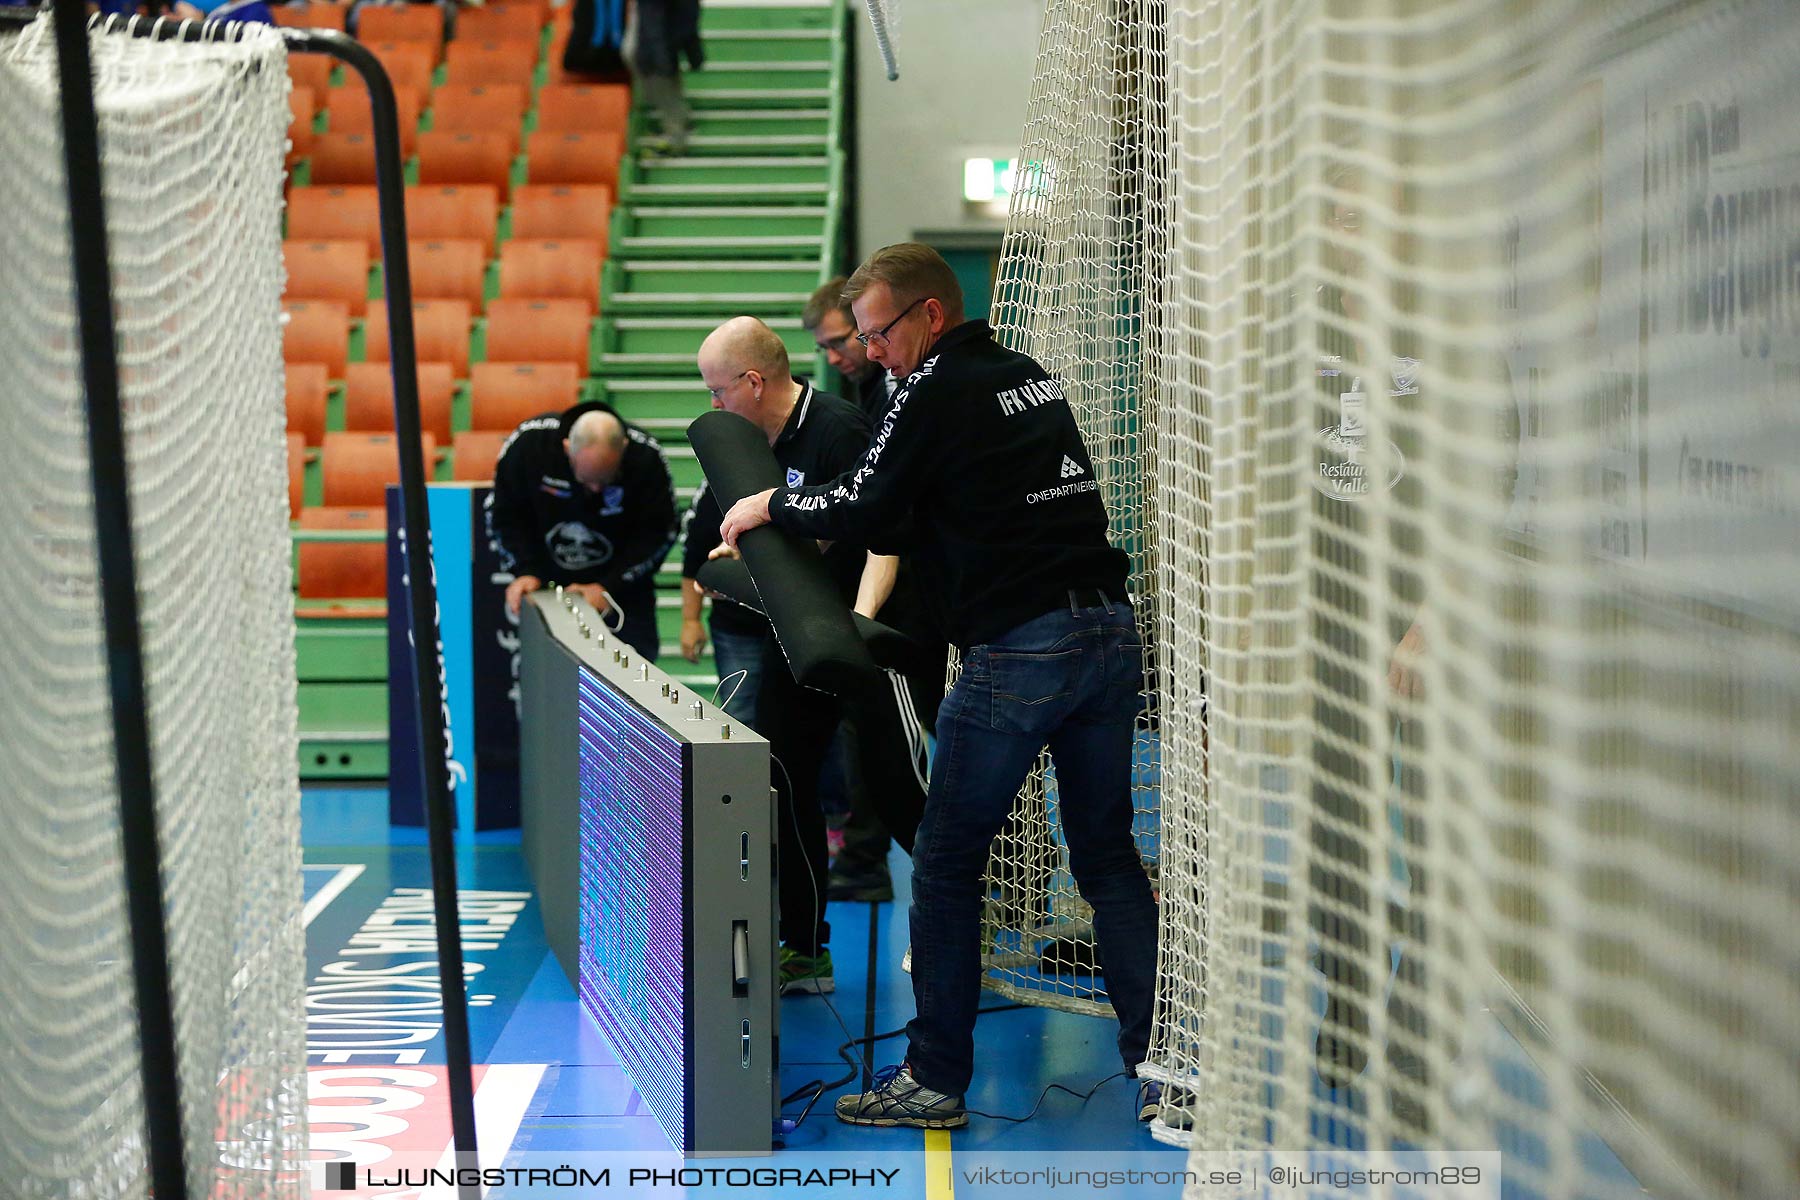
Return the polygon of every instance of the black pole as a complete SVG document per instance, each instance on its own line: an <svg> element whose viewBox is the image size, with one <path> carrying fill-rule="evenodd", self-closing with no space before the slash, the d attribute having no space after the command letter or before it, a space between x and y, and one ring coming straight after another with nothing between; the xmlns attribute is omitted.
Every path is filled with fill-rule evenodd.
<svg viewBox="0 0 1800 1200"><path fill-rule="evenodd" d="M57 50L72 261L89 432L89 449L126 892L139 1029L142 1083L152 1189L158 1200L185 1200L187 1194L178 1060L168 959L159 839L147 715L130 502L121 407L105 207L84 0L54 0L53 21Z"/></svg>

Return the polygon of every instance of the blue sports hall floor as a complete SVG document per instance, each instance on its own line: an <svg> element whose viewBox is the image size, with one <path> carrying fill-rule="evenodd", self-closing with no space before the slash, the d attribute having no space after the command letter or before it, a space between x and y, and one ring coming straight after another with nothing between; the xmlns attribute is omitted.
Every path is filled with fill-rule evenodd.
<svg viewBox="0 0 1800 1200"><path fill-rule="evenodd" d="M590 1186L601 1167L611 1167L608 1186L553 1190L512 1173L486 1194L497 1197L574 1195L1017 1196L1047 1193L996 1181L983 1168L1180 1170L1186 1153L1157 1143L1134 1119L1135 1081L1114 1077L1086 1100L1045 1088L1053 1082L1083 1093L1119 1069L1113 1022L1026 1007L984 1015L977 1030L978 1074L967 1104L989 1113L1025 1116L1044 1096L1034 1118L1021 1124L980 1117L955 1133L849 1127L831 1115L833 1098L862 1086L862 1075L825 1093L782 1149L763 1159L689 1160L687 1168L722 1168L704 1178L642 1175L684 1166L549 951L516 831L480 835L459 853L473 1053L477 1069L476 1108L483 1166L546 1169L566 1163L587 1169ZM308 787L303 802L308 973L310 1121L314 1152L359 1163L357 1195L451 1196L411 1169L437 1160L450 1141L429 912L429 864L421 830L389 826L384 789ZM781 1001L782 1094L850 1072L837 1050L852 1038L899 1029L912 1012L910 979L899 968L906 947L907 858L894 853L895 902L831 904L837 991L828 998L798 995ZM736 1187L724 1167L779 1171L772 1186ZM1108 1195L1173 1197L1179 1186L1108 1186ZM898 1061L905 1041L895 1037L877 1044L873 1069ZM783 1106L790 1118L800 1112L804 1097Z"/></svg>
<svg viewBox="0 0 1800 1200"><path fill-rule="evenodd" d="M912 1011L910 978L899 970L905 946L910 860L894 852L894 902L833 904L829 908L837 988L830 997L798 996L781 1000L781 1082L786 1117L798 1117L814 1082L839 1080L768 1158L682 1160L623 1069L548 947L516 830L479 834L457 850L481 1164L489 1197L610 1196L883 1196L974 1199L1055 1195L1180 1196L1186 1152L1157 1143L1135 1119L1135 1084L1118 1073L1112 1021L1008 1004L990 995L977 1030L977 1077L966 1102L973 1111L1031 1119L1018 1122L977 1115L958 1132L863 1128L840 1124L830 1111L835 1096L865 1085L838 1052L851 1039L899 1031ZM303 794L309 1081L308 1118L318 1196L347 1181L324 1174L323 1160L355 1163L354 1194L400 1200L454 1200L457 1189L444 1185L451 1143L427 851L422 830L388 825L386 791L378 787L308 787ZM1598 1198L1639 1194L1638 1184L1600 1137L1575 1132L1584 1174ZM1530 1108L1543 1104L1545 1083L1522 1046L1502 1035L1498 1076L1511 1098ZM1543 1146L1524 1130L1496 1149L1518 1166L1544 1166ZM898 1035L877 1043L866 1070L897 1062L905 1043ZM1535 1193L1502 1169L1500 1196L1529 1200ZM1333 1128L1315 1131L1325 1143L1355 1149L1355 1137Z"/></svg>

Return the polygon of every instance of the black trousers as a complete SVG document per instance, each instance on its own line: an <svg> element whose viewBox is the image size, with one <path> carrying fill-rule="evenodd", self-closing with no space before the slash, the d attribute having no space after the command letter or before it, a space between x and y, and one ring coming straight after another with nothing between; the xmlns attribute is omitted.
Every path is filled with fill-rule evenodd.
<svg viewBox="0 0 1800 1200"><path fill-rule="evenodd" d="M848 718L854 729L855 767L864 784L861 798L882 826L909 855L923 809L927 782L923 756L925 724L911 693L932 685L879 672L854 694L840 697L799 687L773 638L766 653L754 727L770 743L772 780L777 790L779 932L785 946L811 956L830 942L825 910L829 856L824 817L818 794L819 769L840 721ZM942 672L936 675L936 692L942 695Z"/></svg>
<svg viewBox="0 0 1800 1200"><path fill-rule="evenodd" d="M892 840L887 827L876 811L883 798L869 796L855 745L855 728L845 727L850 744L845 763L851 810L843 829L844 841L834 864L834 874L855 879L886 872L888 855ZM927 656L923 665L901 676L913 713L925 730L935 730L937 711L944 697L948 650L947 644L939 644Z"/></svg>

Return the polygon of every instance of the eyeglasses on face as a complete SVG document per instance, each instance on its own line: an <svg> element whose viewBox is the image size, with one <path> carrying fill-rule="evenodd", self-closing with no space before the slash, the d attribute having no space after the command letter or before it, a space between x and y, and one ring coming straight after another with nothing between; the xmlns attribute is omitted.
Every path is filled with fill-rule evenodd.
<svg viewBox="0 0 1800 1200"><path fill-rule="evenodd" d="M738 380L743 378L751 372L749 368L734 376L724 384L717 387L708 387L707 389L710 399L717 400L725 392L731 388Z"/></svg>
<svg viewBox="0 0 1800 1200"><path fill-rule="evenodd" d="M894 318L880 329L864 334L856 334L856 340L864 347L874 346L885 348L889 342L889 331L928 297L920 297L912 302Z"/></svg>

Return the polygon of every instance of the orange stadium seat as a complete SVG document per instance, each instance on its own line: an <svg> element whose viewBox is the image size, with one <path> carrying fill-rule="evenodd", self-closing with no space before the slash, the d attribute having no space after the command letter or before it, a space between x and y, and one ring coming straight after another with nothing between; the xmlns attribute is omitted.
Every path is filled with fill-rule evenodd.
<svg viewBox="0 0 1800 1200"><path fill-rule="evenodd" d="M432 130L438 132L466 132L470 133L519 131L528 103L528 88L519 84L467 85L448 84L434 91L432 98Z"/></svg>
<svg viewBox="0 0 1800 1200"><path fill-rule="evenodd" d="M322 186L292 189L288 199L288 239L304 241L360 240L368 246L371 261L380 261L379 203L375 186L359 185L355 186Z"/></svg>
<svg viewBox="0 0 1800 1200"><path fill-rule="evenodd" d="M396 436L390 433L333 432L325 435L321 455L322 503L327 506L360 506L385 507L385 485L399 480L398 447ZM428 477L435 457L435 439L427 433L420 440Z"/></svg>
<svg viewBox="0 0 1800 1200"><path fill-rule="evenodd" d="M458 39L489 42L537 40L545 21L543 10L535 5L509 3L484 5L480 8L464 8L457 13L455 33Z"/></svg>
<svg viewBox="0 0 1800 1200"><path fill-rule="evenodd" d="M563 298L583 301L593 311L598 311L600 296L600 271L603 255L600 243L583 240L527 240L514 237L502 246L500 256L500 296L506 298Z"/></svg>
<svg viewBox="0 0 1800 1200"><path fill-rule="evenodd" d="M349 363L345 376L344 428L349 431L392 432L395 426L392 368L389 362ZM448 363L421 361L416 368L421 428L441 443L449 443L454 383L453 367Z"/></svg>
<svg viewBox="0 0 1800 1200"><path fill-rule="evenodd" d="M323 363L331 379L342 379L346 365L350 314L343 303L316 301L285 301L283 307L287 317L283 332L283 357L286 362Z"/></svg>
<svg viewBox="0 0 1800 1200"><path fill-rule="evenodd" d="M565 133L541 131L529 135L526 142L527 182L534 183L604 184L616 194L624 139L617 133Z"/></svg>
<svg viewBox="0 0 1800 1200"><path fill-rule="evenodd" d="M630 88L624 84L553 84L545 87L538 92L536 129L549 132L615 132L623 134L626 129L631 101Z"/></svg>
<svg viewBox="0 0 1800 1200"><path fill-rule="evenodd" d="M491 481L500 451L511 431L475 430L460 432L454 436L452 464L452 479L456 481L476 482Z"/></svg>
<svg viewBox="0 0 1800 1200"><path fill-rule="evenodd" d="M465 85L510 84L530 86L533 81L539 50L537 39L533 37L492 41L457 38L448 45L446 82Z"/></svg>
<svg viewBox="0 0 1800 1200"><path fill-rule="evenodd" d="M298 517L300 530L364 530L381 533L383 537L367 542L327 542L299 541L297 551L297 592L301 600L385 598L387 577L386 510L384 502L366 507L314 507L303 510Z"/></svg>
<svg viewBox="0 0 1800 1200"><path fill-rule="evenodd" d="M436 49L414 42L388 40L380 41L364 40L363 45L380 60L395 88L408 88L420 93L428 92L433 84L438 55ZM346 80L346 86L363 88L362 80L351 72Z"/></svg>
<svg viewBox="0 0 1800 1200"><path fill-rule="evenodd" d="M301 434L304 445L319 445L323 437L326 418L329 382L327 366L317 363L289 363L285 365L286 426L288 433Z"/></svg>
<svg viewBox="0 0 1800 1200"><path fill-rule="evenodd" d="M283 242L283 258L287 279L285 296L298 300L324 300L342 303L353 318L364 315L368 297L370 257L366 243L360 240L290 241Z"/></svg>
<svg viewBox="0 0 1800 1200"><path fill-rule="evenodd" d="M312 182L323 185L374 185L377 175L374 135L367 133L348 133L328 132L316 136L310 158Z"/></svg>
<svg viewBox="0 0 1800 1200"><path fill-rule="evenodd" d="M315 134L313 127L316 110L316 102L312 89L294 85L289 94L290 122L288 131L290 146L287 155L287 164L291 167L293 163L307 156L310 151Z"/></svg>
<svg viewBox="0 0 1800 1200"><path fill-rule="evenodd" d="M567 70L562 66L572 31L572 19L565 14L572 14L572 6L556 9L556 15L552 22L552 34L547 53L548 68L547 85L592 83L596 81L593 76Z"/></svg>
<svg viewBox="0 0 1800 1200"><path fill-rule="evenodd" d="M405 205L409 237L428 240L477 239L487 248L495 243L499 209L499 189L491 185L409 186L405 191Z"/></svg>
<svg viewBox="0 0 1800 1200"><path fill-rule="evenodd" d="M288 495L290 506L290 520L297 516L303 509L306 444L303 434L290 432L286 436L288 479Z"/></svg>
<svg viewBox="0 0 1800 1200"><path fill-rule="evenodd" d="M369 97L365 89L354 87L332 89L328 114L328 131L335 134L373 134L373 120ZM420 117L423 107L422 93L414 89L396 87L395 94L402 157L411 157L416 151Z"/></svg>
<svg viewBox="0 0 1800 1200"><path fill-rule="evenodd" d="M307 4L285 4L268 6L275 25L288 27L329 29L341 32L345 30L348 5L317 0ZM295 55L295 57L319 58L329 67L331 60L321 55Z"/></svg>
<svg viewBox="0 0 1800 1200"><path fill-rule="evenodd" d="M448 362L456 378L466 378L468 373L471 307L467 302L455 300L416 300L413 304L416 358L420 362ZM386 305L373 305L365 326L365 359L370 362L388 362L390 350Z"/></svg>
<svg viewBox="0 0 1800 1200"><path fill-rule="evenodd" d="M312 94L315 111L325 106L333 60L325 55L302 53L290 55L288 59L288 69L291 81L296 90L304 89Z"/></svg>
<svg viewBox="0 0 1800 1200"><path fill-rule="evenodd" d="M503 299L490 302L487 319L486 362L569 362L582 376L588 375L591 316L585 304L574 300L537 300Z"/></svg>
<svg viewBox="0 0 1800 1200"><path fill-rule="evenodd" d="M511 235L516 238L570 238L596 241L605 256L611 215L612 192L603 185L561 184L526 184L515 188L512 199Z"/></svg>
<svg viewBox="0 0 1800 1200"><path fill-rule="evenodd" d="M472 239L409 240L409 256L412 295L418 299L442 299L463 300L469 303L472 311L479 309L484 301L487 255L485 243Z"/></svg>
<svg viewBox="0 0 1800 1200"><path fill-rule="evenodd" d="M491 185L504 199L510 187L512 164L517 152L517 133L465 133L431 132L420 135L418 155L418 179L420 184Z"/></svg>
<svg viewBox="0 0 1800 1200"><path fill-rule="evenodd" d="M357 39L366 42L415 42L430 47L435 59L439 54L445 37L443 9L434 4L370 4L358 7Z"/></svg>
<svg viewBox="0 0 1800 1200"><path fill-rule="evenodd" d="M578 402L581 376L571 362L524 363L482 362L471 367L471 428L477 430L509 431L528 418L550 411L561 411Z"/></svg>

